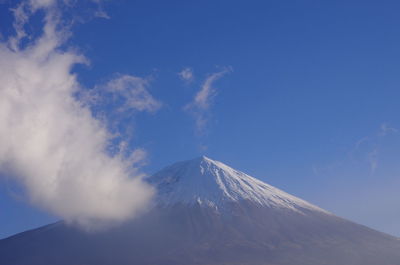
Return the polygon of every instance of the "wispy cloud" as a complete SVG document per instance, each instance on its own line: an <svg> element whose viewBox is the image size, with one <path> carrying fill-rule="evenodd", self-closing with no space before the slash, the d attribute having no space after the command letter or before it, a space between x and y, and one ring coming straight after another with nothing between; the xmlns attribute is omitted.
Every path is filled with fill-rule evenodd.
<svg viewBox="0 0 400 265"><path fill-rule="evenodd" d="M194 74L192 68L187 67L183 69L178 73L178 77L179 76L181 80L186 81L184 82L189 83L193 81L194 79Z"/></svg>
<svg viewBox="0 0 400 265"><path fill-rule="evenodd" d="M85 57L73 51L61 49L70 34L62 26L57 1L45 0L32 0L24 2L14 10L16 35L0 43L0 111L0 172L12 178L24 187L32 203L70 222L77 223L87 226L98 222L121 221L136 215L145 207L153 193L153 189L144 182L136 167L130 162L137 162L146 155L140 148L126 156L126 143L121 142L120 151L111 155L107 150L113 138L104 123L94 117L88 106L77 100L75 95L80 91L81 87L71 69L75 64L85 62ZM131 109L138 111L155 111L161 104L146 91L147 83L143 80L134 76L122 75L106 84L106 91L122 101L122 110ZM28 44L21 47L20 41L28 37L24 30L24 25L29 22L30 16L40 9L44 13L43 34L35 39L27 39Z"/></svg>
<svg viewBox="0 0 400 265"><path fill-rule="evenodd" d="M369 165L371 175L374 175L379 165L379 150L381 146L380 140L392 134L398 134L398 129L390 126L386 123L382 123L379 128L378 132L375 133L369 136L362 137L361 139L356 142L355 147L352 153L356 153L360 151L365 152L362 156L365 158Z"/></svg>
<svg viewBox="0 0 400 265"><path fill-rule="evenodd" d="M148 81L140 77L136 77L131 75L119 75L105 84L97 86L94 90L91 90L92 97L98 100L96 103L111 105L120 112L135 111L142 111L155 112L163 105L151 95L148 90Z"/></svg>
<svg viewBox="0 0 400 265"><path fill-rule="evenodd" d="M203 134L209 119L209 110L211 106L213 99L216 95L217 91L214 85L215 82L226 74L232 71L232 67L224 67L221 71L211 74L206 78L200 89L195 96L193 101L186 105L184 109L193 115L195 119L197 133Z"/></svg>
<svg viewBox="0 0 400 265"><path fill-rule="evenodd" d="M388 147L393 144L398 144L400 140L398 129L390 126L386 123L382 123L376 131L355 141L354 145L341 155L339 159L333 162L323 166L315 164L311 166L311 169L315 175L332 175L341 170L353 170L358 171L366 177L374 177L377 173L380 167L380 161L384 161L387 157Z"/></svg>
<svg viewBox="0 0 400 265"><path fill-rule="evenodd" d="M16 7L10 10L13 12L14 18L13 26L16 33L15 36L11 36L8 41L8 47L15 51L19 51L19 45L21 40L27 37L29 37L25 31L25 27L32 13L34 13L39 9L52 9L53 12L47 14L45 19L49 22L44 26L43 30L48 32L53 31L54 36L54 31L53 27L60 21L57 21L57 15L55 11L56 0L31 0L29 1L23 1L19 3ZM59 34L58 38L62 37ZM55 38L51 40L56 41Z"/></svg>
<svg viewBox="0 0 400 265"><path fill-rule="evenodd" d="M110 19L110 17L104 9L102 4L103 0L92 0L96 5L96 10L94 12L94 16L100 18L106 19Z"/></svg>
<svg viewBox="0 0 400 265"><path fill-rule="evenodd" d="M400 155L400 135L398 129L386 123L382 123L376 130L362 137L346 150L342 153L338 154L337 158L328 162L323 165L313 165L311 169L317 177L325 178L327 185L317 197L325 201L324 207L342 216L389 233L398 233L398 228L391 223L387 216L391 216L394 220L400 217L399 212L398 189L400 182L398 176L400 172L400 167L397 159Z"/></svg>
<svg viewBox="0 0 400 265"><path fill-rule="evenodd" d="M393 127L391 127L386 123L382 123L380 127L379 137L380 136L386 136L386 135L394 133L395 134L399 132L399 130Z"/></svg>
<svg viewBox="0 0 400 265"><path fill-rule="evenodd" d="M114 135L113 139L114 145L112 145L111 153L119 152L121 150L118 147L119 143L125 144L133 140L135 134L134 121L137 112L145 112L154 113L162 107L162 103L154 98L148 90L149 84L148 79L143 78L130 75L125 75L117 74L114 78L103 84L95 86L93 89L88 89L80 90L77 96L82 102L92 110L94 116L98 119L103 121L107 124L108 130Z"/></svg>

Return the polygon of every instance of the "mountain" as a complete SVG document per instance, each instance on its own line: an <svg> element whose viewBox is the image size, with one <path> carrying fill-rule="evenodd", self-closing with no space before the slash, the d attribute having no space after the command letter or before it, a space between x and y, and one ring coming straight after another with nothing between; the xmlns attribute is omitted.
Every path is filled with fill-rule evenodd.
<svg viewBox="0 0 400 265"><path fill-rule="evenodd" d="M217 209L222 208L228 203L236 203L243 201L270 208L279 208L289 210L298 211L305 209L328 213L323 210L302 200L288 194L276 188L246 174L236 170L220 162L212 160L204 156L196 159L177 163L160 171L151 177L150 182L157 187L158 193L157 204L164 206L172 206L178 204L184 204L193 206L197 204L202 205L204 204Z"/></svg>
<svg viewBox="0 0 400 265"><path fill-rule="evenodd" d="M129 265L135 264L152 265L215 265L219 264L274 265L400 265L400 243L399 239L343 219L305 201L295 197L220 162L203 157L189 161L179 162L160 171L147 180L159 190L152 207L141 217L109 230L89 233L60 222L18 234L0 241L0 264L15 265Z"/></svg>

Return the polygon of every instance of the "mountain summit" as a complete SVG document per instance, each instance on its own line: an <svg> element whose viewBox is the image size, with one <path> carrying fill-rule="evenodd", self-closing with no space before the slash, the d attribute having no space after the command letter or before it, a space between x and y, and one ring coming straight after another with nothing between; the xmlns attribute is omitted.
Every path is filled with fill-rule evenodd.
<svg viewBox="0 0 400 265"><path fill-rule="evenodd" d="M230 167L221 162L213 160L204 156L195 159L176 163L160 171L151 177L149 181L156 187L158 192L157 201L159 205L170 206L176 204L203 204L219 208L223 207L224 204L243 201L251 202L257 205L275 208L289 209L295 211L300 211L304 209L312 210L327 213L327 212L305 201L291 195L261 181L244 173Z"/></svg>
<svg viewBox="0 0 400 265"><path fill-rule="evenodd" d="M179 162L165 168L147 179L158 191L155 202L143 216L114 228L96 233L88 233L62 222L56 223L0 240L0 264L15 265L74 265L78 264L93 265L130 265L134 264L149 265L323 265L393 265L400 264L400 240L396 238L355 223L345 220L224 164L206 157L201 157L189 161Z"/></svg>

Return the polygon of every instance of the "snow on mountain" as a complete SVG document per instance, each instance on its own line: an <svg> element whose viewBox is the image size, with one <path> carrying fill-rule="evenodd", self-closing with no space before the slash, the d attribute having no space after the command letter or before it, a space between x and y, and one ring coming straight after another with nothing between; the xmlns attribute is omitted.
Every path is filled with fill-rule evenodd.
<svg viewBox="0 0 400 265"><path fill-rule="evenodd" d="M267 207L288 209L299 212L305 209L330 214L326 211L305 201L291 195L244 173L236 170L228 166L221 162L203 156L195 159L176 163L170 166L165 168L152 176L149 180L158 190L158 196L156 200L158 205L169 206L176 204L198 204L211 206L220 209L225 204L231 202L247 201Z"/></svg>

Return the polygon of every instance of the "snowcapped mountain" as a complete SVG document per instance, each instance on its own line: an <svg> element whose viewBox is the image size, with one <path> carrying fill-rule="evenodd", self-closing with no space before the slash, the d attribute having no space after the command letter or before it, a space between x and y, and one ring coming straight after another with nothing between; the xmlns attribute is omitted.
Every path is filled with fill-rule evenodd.
<svg viewBox="0 0 400 265"><path fill-rule="evenodd" d="M159 205L169 206L180 203L192 205L197 204L203 204L218 208L222 208L224 204L229 203L243 201L252 202L261 206L276 208L289 209L295 211L299 211L305 209L329 213L305 201L295 197L261 181L242 172L236 170L218 161L203 156L192 160L177 163L162 170L151 177L150 182L157 187L158 192L157 203Z"/></svg>
<svg viewBox="0 0 400 265"><path fill-rule="evenodd" d="M379 265L400 265L400 240L396 238L340 218L305 201L295 197L222 163L205 157L195 159L177 163L164 169L150 177L148 181L156 187L158 192L153 205L146 214L123 225L95 233L87 233L61 222L22 233L0 241L0 264L15 265L130 265L134 264L147 265L229 265Z"/></svg>

